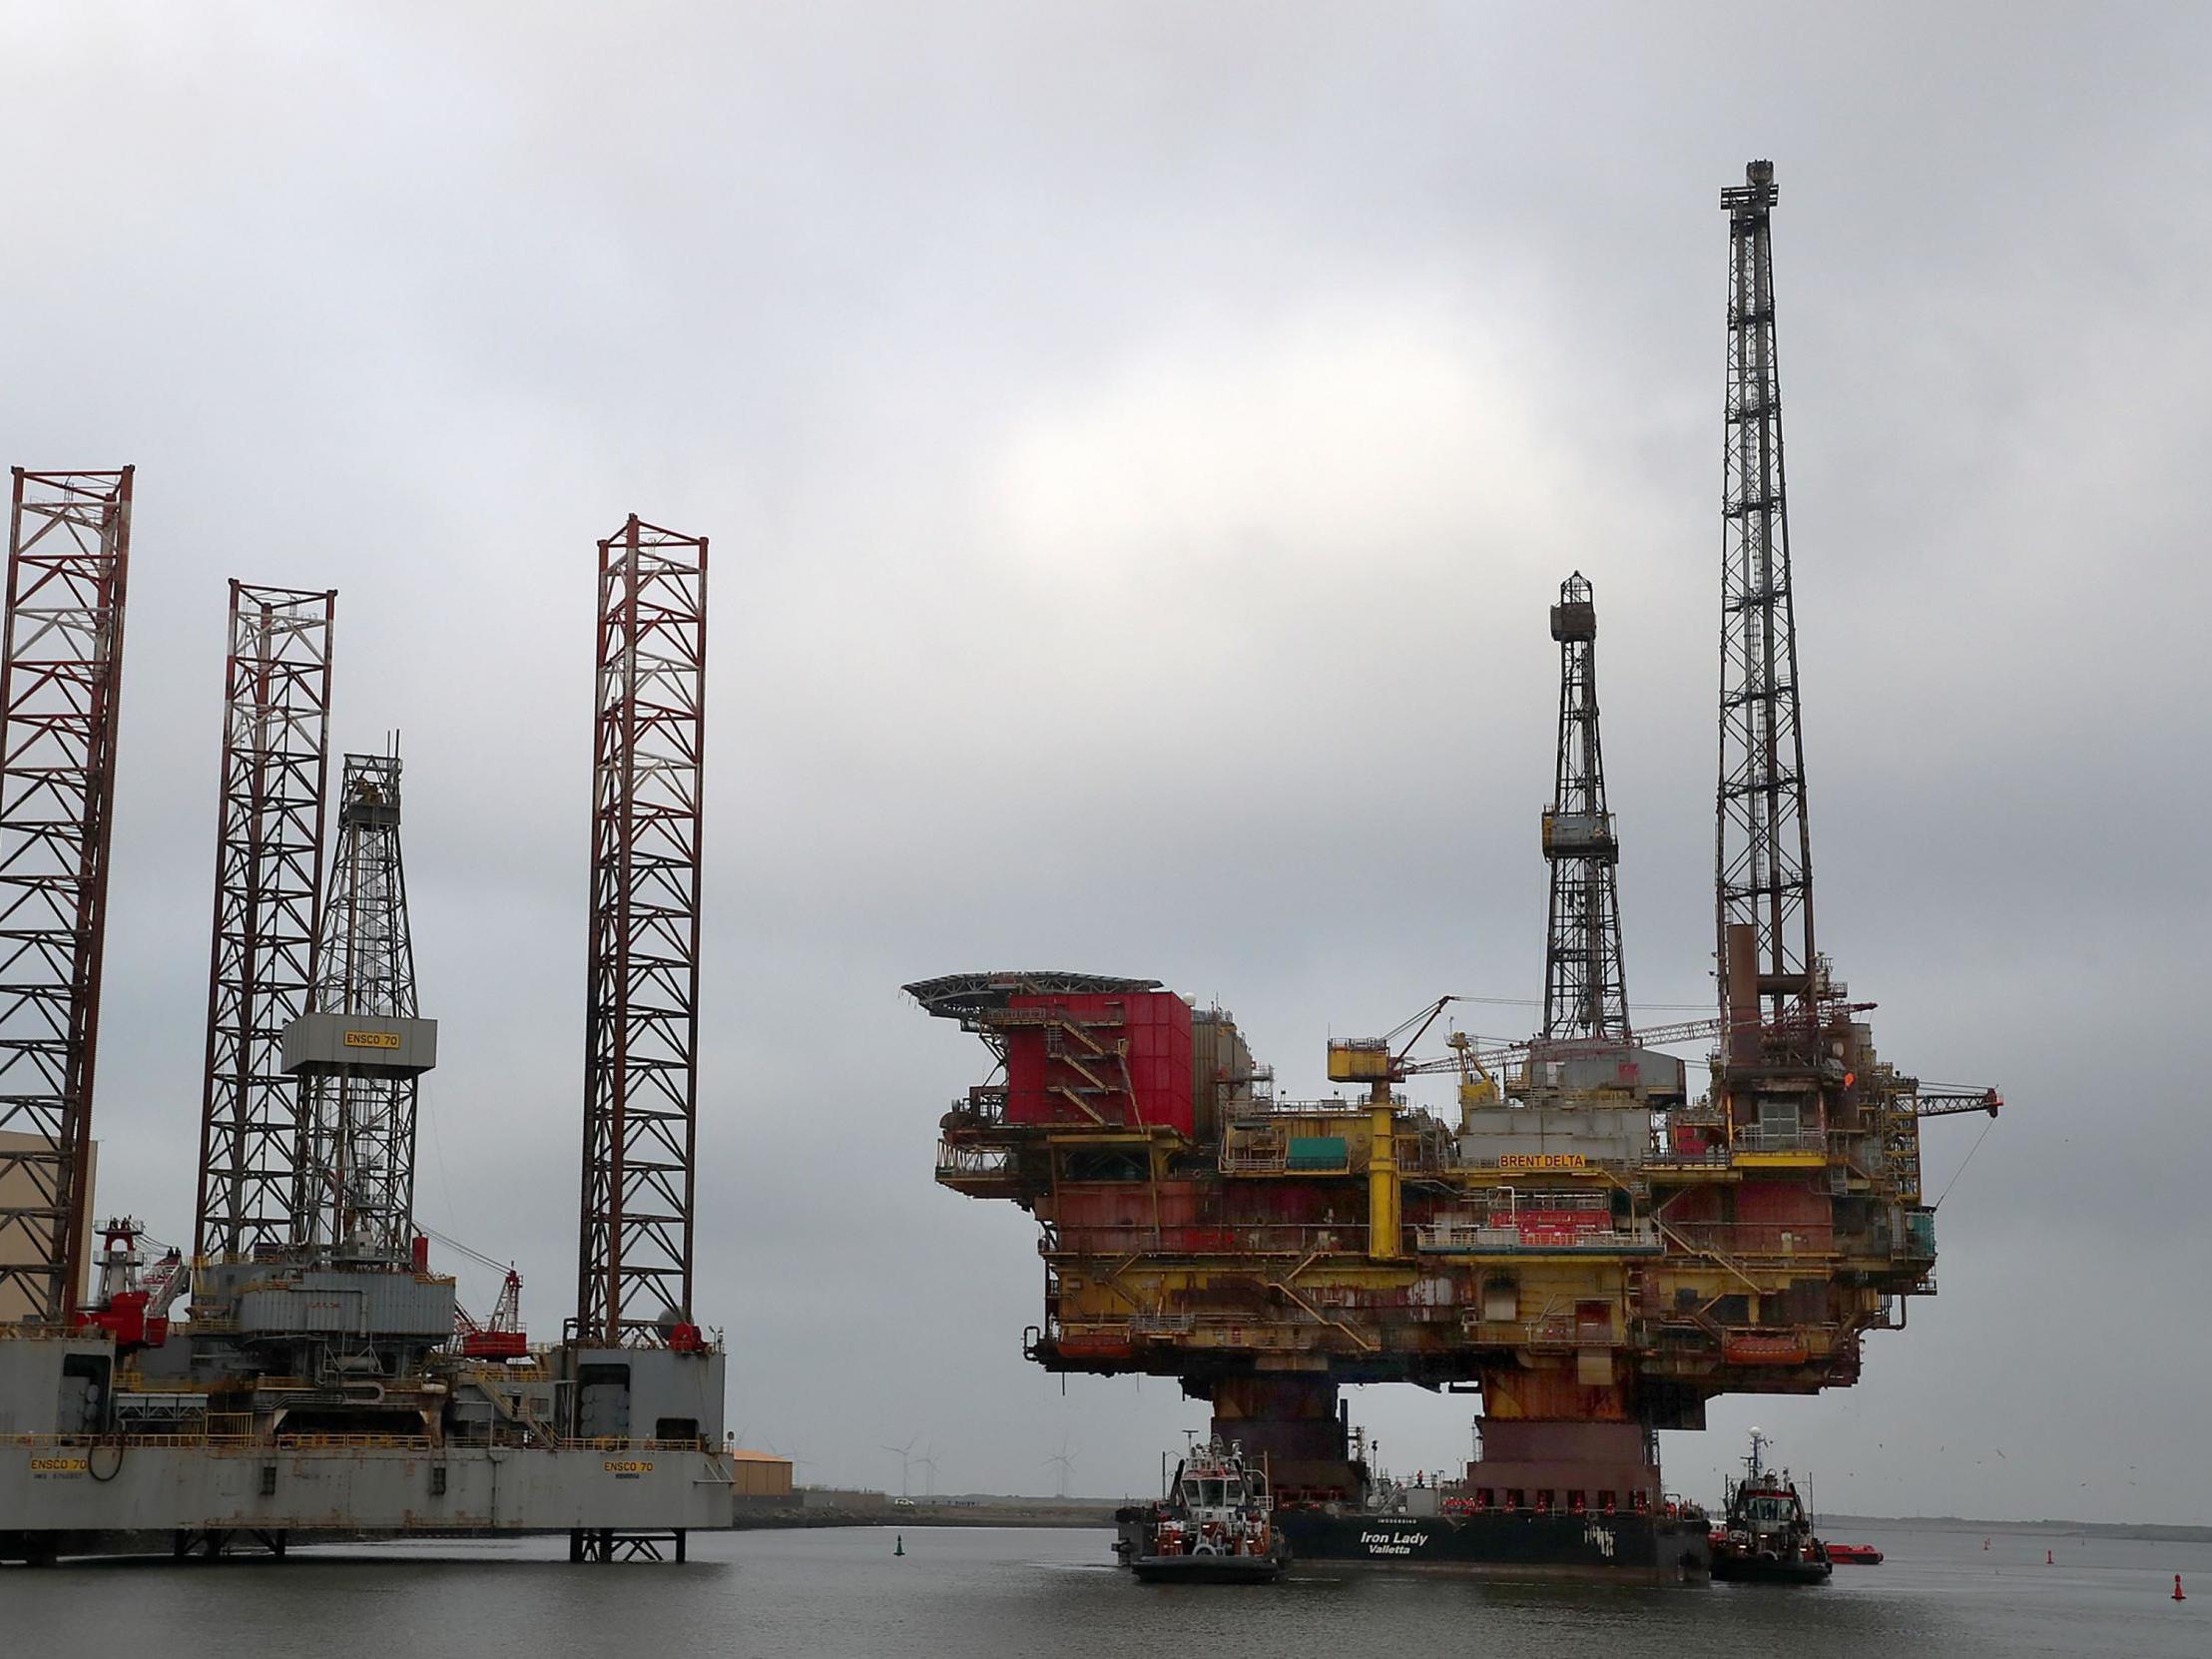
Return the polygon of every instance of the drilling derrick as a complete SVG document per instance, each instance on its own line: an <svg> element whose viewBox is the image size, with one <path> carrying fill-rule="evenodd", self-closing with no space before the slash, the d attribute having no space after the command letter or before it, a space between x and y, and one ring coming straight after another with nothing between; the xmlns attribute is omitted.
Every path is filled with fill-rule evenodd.
<svg viewBox="0 0 2212 1659"><path fill-rule="evenodd" d="M342 1249L347 1255L404 1261L413 1246L412 1202L418 1077L434 1063L435 1022L419 1018L400 843L400 761L395 755L344 757L336 839L324 901L310 1011L285 1029L283 1068L301 1079L293 1242L313 1254Z"/></svg>
<svg viewBox="0 0 2212 1659"><path fill-rule="evenodd" d="M83 1290L89 1146L111 832L116 723L121 680L133 471L13 471L4 650L0 657L0 1129L12 1136L0 1159L0 1299L54 1326L73 1316Z"/></svg>
<svg viewBox="0 0 2212 1659"><path fill-rule="evenodd" d="M281 1065L285 1026L308 1009L320 889L334 592L255 586L232 580L195 1254L201 1258L242 1259L291 1242L298 1132L295 1085Z"/></svg>
<svg viewBox="0 0 2212 1659"><path fill-rule="evenodd" d="M1596 615L1590 583L1577 571L1561 587L1560 602L1550 610L1551 635L1561 648L1560 700L1553 800L1543 819L1543 850L1551 870L1543 1034L1546 1039L1629 1038L1616 881L1618 843L1605 793L1595 672Z"/></svg>
<svg viewBox="0 0 2212 1659"><path fill-rule="evenodd" d="M1817 993L1811 859L1787 513L1770 224L1777 196L1771 162L1748 163L1745 184L1720 193L1729 220L1731 256L1722 591L1720 737L1716 856L1718 956L1724 990L1722 1013L1731 1029L1757 1019L1764 1000L1771 1024L1811 1022Z"/></svg>
<svg viewBox="0 0 2212 1659"><path fill-rule="evenodd" d="M1735 1129L1777 1152L1820 1152L1829 1129L1853 1111L1838 1087L1851 1063L1848 1015L1816 949L1772 268L1771 215L1778 198L1771 162L1749 162L1744 185L1722 190L1730 240L1720 696L1720 748L1716 820L1716 965L1721 994L1724 1106Z"/></svg>
<svg viewBox="0 0 2212 1659"><path fill-rule="evenodd" d="M643 523L634 514L618 534L601 542L584 1135L577 1329L579 1342L612 1347L697 1344L692 1293L702 767L705 712L707 542Z"/></svg>

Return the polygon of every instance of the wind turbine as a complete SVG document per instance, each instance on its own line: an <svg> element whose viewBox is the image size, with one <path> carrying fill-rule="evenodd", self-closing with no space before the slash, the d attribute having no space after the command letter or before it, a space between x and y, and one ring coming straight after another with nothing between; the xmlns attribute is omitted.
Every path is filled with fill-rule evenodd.
<svg viewBox="0 0 2212 1659"><path fill-rule="evenodd" d="M925 1441L922 1453L914 1461L925 1469L925 1497L933 1495L934 1480L938 1465L934 1453L933 1440Z"/></svg>
<svg viewBox="0 0 2212 1659"><path fill-rule="evenodd" d="M1043 1460L1042 1466L1056 1466L1058 1473L1058 1496L1064 1500L1068 1495L1068 1481L1075 1463L1068 1450L1068 1437L1064 1434L1060 1452Z"/></svg>
<svg viewBox="0 0 2212 1659"><path fill-rule="evenodd" d="M784 1456L793 1466L795 1484L805 1484L799 1477L799 1471L808 1466L812 1466L813 1460L806 1457L802 1448L797 1441L791 1442L789 1451L772 1441L768 1445L768 1449L777 1455Z"/></svg>
<svg viewBox="0 0 2212 1659"><path fill-rule="evenodd" d="M912 1436L902 1445L883 1445L882 1448L901 1459L901 1499L910 1498L910 1468L915 1459L912 1454L912 1449L919 1436Z"/></svg>

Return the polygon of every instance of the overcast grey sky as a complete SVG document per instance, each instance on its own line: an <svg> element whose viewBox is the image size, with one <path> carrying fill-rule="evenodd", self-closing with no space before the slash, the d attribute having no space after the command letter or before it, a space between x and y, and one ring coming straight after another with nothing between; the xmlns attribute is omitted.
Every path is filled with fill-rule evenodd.
<svg viewBox="0 0 2212 1659"><path fill-rule="evenodd" d="M941 1487L1049 1490L1064 1434L1084 1490L1142 1489L1197 1407L1164 1381L1051 1380L1019 1359L1041 1287L1029 1218L932 1187L934 1123L983 1050L899 999L901 981L960 968L1043 965L1151 975L1234 1009L1293 1090L1319 1085L1326 1035L1378 1031L1446 990L1512 998L1541 988L1541 857L1557 668L1543 609L1570 567L1593 578L1632 999L1707 1000L1725 237L1716 191L1770 155L1821 937L1907 1070L2004 1086L2011 1106L1939 1213L1941 1295L1870 1347L1865 1381L1817 1399L1716 1401L1710 1434L1668 1437L1671 1483L1707 1496L1757 1420L1833 1509L2207 1521L2211 1130L2206 1126L2206 489L2212 25L2197 7L703 6L77 5L0 10L6 234L0 241L0 449L11 464L141 468L98 1117L103 1203L188 1235L201 1064L225 578L338 588L337 746L404 737L420 994L444 1027L426 1103L418 1208L431 1225L523 1265L532 1328L550 1335L573 1298L594 541L632 512L715 540L700 1313L732 1338L735 1428L807 1459L803 1478L897 1482L881 1442L933 1437ZM1467 1401L1370 1388L1354 1404L1401 1465L1463 1456ZM1931 1130L1931 1190L1940 1190L1985 1120Z"/></svg>

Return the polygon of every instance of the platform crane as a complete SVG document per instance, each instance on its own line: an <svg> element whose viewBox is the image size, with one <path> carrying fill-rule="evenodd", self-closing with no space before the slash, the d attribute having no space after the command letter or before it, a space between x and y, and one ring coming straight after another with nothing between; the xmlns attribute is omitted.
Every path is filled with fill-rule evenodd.
<svg viewBox="0 0 2212 1659"><path fill-rule="evenodd" d="M521 1358L528 1354L528 1341L520 1320L519 1302L522 1280L518 1270L434 1229L421 1227L422 1236L501 1276L501 1288L488 1318L479 1322L456 1300L453 1336L459 1352L466 1358L503 1360Z"/></svg>
<svg viewBox="0 0 2212 1659"><path fill-rule="evenodd" d="M119 1355L162 1346L168 1337L169 1313L191 1283L181 1248L150 1239L136 1218L114 1217L102 1224L103 1245L98 1259L99 1281L93 1306L75 1316L79 1328L104 1331L114 1337ZM146 1247L151 1245L163 1253L149 1268Z"/></svg>

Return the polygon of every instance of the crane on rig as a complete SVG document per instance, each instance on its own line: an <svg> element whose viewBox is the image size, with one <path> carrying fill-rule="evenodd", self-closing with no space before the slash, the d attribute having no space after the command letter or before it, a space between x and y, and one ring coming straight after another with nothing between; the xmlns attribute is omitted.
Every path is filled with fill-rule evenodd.
<svg viewBox="0 0 2212 1659"><path fill-rule="evenodd" d="M503 1263L450 1236L417 1222L417 1230L432 1241L490 1271L502 1275L501 1286L489 1316L480 1322L456 1300L454 1306L454 1340L461 1356L474 1359L518 1359L528 1355L528 1340L520 1319L518 1304L523 1280L512 1262Z"/></svg>
<svg viewBox="0 0 2212 1659"><path fill-rule="evenodd" d="M136 1218L118 1216L101 1224L102 1247L97 1260L99 1277L93 1306L77 1316L80 1329L106 1332L114 1338L119 1355L160 1347L167 1340L170 1313L190 1285L190 1273L181 1248L151 1239ZM162 1253L150 1266L146 1257L149 1245Z"/></svg>

